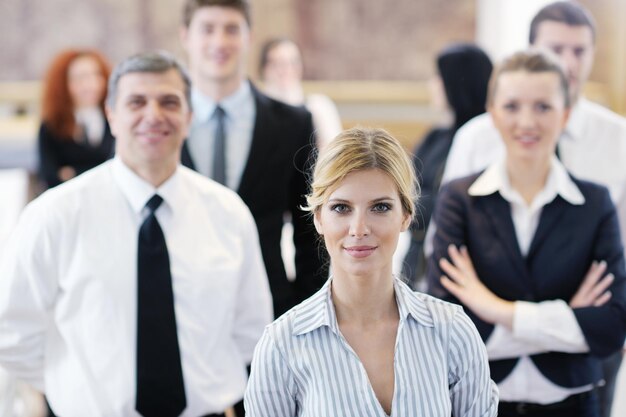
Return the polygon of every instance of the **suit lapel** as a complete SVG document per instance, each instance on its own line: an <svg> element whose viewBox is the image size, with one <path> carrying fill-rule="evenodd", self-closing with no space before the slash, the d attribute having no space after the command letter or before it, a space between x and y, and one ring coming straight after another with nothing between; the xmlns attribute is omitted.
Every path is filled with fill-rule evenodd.
<svg viewBox="0 0 626 417"><path fill-rule="evenodd" d="M195 165L190 153L189 150L187 143L187 139L183 143L181 150L181 164L193 170L195 170Z"/></svg>
<svg viewBox="0 0 626 417"><path fill-rule="evenodd" d="M492 227L493 234L498 240L493 244L500 244L508 254L514 266L520 273L519 277L525 277L527 273L526 266L520 250L515 229L512 220L509 203L497 193L496 193L478 199L478 204L481 204L488 218L488 221Z"/></svg>
<svg viewBox="0 0 626 417"><path fill-rule="evenodd" d="M263 173L263 168L273 149L271 142L276 138L276 132L271 132L271 104L267 98L261 95L255 87L251 83L251 88L255 102L256 112L255 121L250 149L247 160L238 189L238 193L242 196L250 192L254 187L255 181L268 173Z"/></svg>

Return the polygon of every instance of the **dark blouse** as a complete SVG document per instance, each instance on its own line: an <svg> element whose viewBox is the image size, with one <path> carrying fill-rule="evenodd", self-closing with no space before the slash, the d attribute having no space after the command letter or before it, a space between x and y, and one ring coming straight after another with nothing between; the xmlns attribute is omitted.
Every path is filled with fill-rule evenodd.
<svg viewBox="0 0 626 417"><path fill-rule="evenodd" d="M111 133L109 125L105 122L105 126L102 141L96 146L92 146L87 140L79 142L72 140L66 140L55 136L44 123L40 127L38 139L39 167L38 174L48 188L54 187L62 182L58 175L59 169L64 166L71 166L76 172L76 176L94 167L111 158L114 153L114 138Z"/></svg>

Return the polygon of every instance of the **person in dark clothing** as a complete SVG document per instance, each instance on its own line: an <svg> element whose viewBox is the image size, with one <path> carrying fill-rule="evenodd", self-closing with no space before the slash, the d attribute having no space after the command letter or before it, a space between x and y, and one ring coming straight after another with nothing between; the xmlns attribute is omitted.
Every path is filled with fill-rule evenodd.
<svg viewBox="0 0 626 417"><path fill-rule="evenodd" d="M410 228L411 236L410 246L404 260L402 273L414 289L418 287L425 273L426 262L424 254L424 238L435 204L447 156L456 130L472 118L484 112L488 83L493 67L489 58L483 50L472 44L453 44L440 52L436 61L438 73L435 83L441 86L448 105L453 114L453 122L449 127L435 128L430 131L415 149L413 159L421 192L417 213Z"/></svg>
<svg viewBox="0 0 626 417"><path fill-rule="evenodd" d="M599 184L576 178L555 155L556 147L568 122L572 103L568 77L555 55L537 49L519 52L506 58L495 70L489 85L487 109L506 151L484 170L446 183L442 186L433 216L436 227L427 272L428 292L445 300L460 303L476 325L486 345L493 379L499 385L499 417L559 416L601 417L596 387L603 383L603 360L621 350L626 336L626 271L617 213L607 188Z"/></svg>
<svg viewBox="0 0 626 417"><path fill-rule="evenodd" d="M110 72L110 66L104 57L95 50L65 50L55 57L49 68L44 82L42 102L42 123L38 134L39 175L46 188L53 187L96 166L113 156L114 148L114 140L104 114L104 101L107 92L106 81Z"/></svg>

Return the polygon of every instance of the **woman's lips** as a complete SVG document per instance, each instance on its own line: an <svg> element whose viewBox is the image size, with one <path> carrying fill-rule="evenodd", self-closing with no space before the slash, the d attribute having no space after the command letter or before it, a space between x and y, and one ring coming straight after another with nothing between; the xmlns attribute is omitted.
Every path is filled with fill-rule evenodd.
<svg viewBox="0 0 626 417"><path fill-rule="evenodd" d="M525 144L529 144L539 142L540 139L538 135L519 135L514 138L518 141Z"/></svg>
<svg viewBox="0 0 626 417"><path fill-rule="evenodd" d="M376 246L354 246L350 247L345 247L346 252L353 257L358 258L363 258L367 257L373 253L377 248Z"/></svg>

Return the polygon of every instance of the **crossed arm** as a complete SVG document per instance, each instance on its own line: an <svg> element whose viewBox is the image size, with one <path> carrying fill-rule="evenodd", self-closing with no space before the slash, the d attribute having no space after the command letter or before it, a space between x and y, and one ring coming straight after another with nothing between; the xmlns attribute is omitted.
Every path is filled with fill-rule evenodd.
<svg viewBox="0 0 626 417"><path fill-rule="evenodd" d="M608 289L614 280L613 274L606 274L607 262L593 262L578 290L569 302L558 300L535 303L508 301L499 297L483 284L477 275L466 247L458 248L451 244L448 248L449 262L446 258L439 259L439 266L445 274L440 279L441 285L482 320L495 326L494 332L490 336L487 342L487 349L491 360L534 354L552 350L568 352L584 352L590 350L581 330L571 309L603 305L611 299L611 293Z"/></svg>
<svg viewBox="0 0 626 417"><path fill-rule="evenodd" d="M466 247L462 246L458 248L451 244L448 248L448 254L452 262L444 258L439 259L439 265L445 274L440 278L441 285L483 320L489 323L502 325L512 330L515 311L515 302L505 300L497 296L482 283L476 272ZM570 308L576 308L603 305L610 300L612 294L608 289L614 280L613 273L605 274L607 265L603 260L592 264L576 293L568 303Z"/></svg>
<svg viewBox="0 0 626 417"><path fill-rule="evenodd" d="M484 281L473 266L479 264L483 268L489 268L491 263L504 273L518 273L508 267L509 262L498 257L508 256L506 249L484 247L487 236L467 235L471 233L494 232L495 223L485 214L507 215L494 199L484 201L490 212L480 214L483 205L474 205L475 200L467 197L466 180L442 189L435 214L437 223L434 254L430 261L429 281L430 289L437 296L455 298L471 313L487 345L490 359L501 359L552 351L571 353L591 352L595 355L604 356L613 352L616 346L622 346L626 320L626 301L623 253L615 210L606 190L589 190L589 206L584 212L597 217L588 224L595 229L583 228L586 238L594 240L576 248L585 247L592 251L586 258L596 259L580 279L578 286L565 291L566 296L554 296L545 301L537 302L517 301L519 298L505 298L483 282L493 282L495 271L483 272L486 276ZM469 256L479 256L462 247L469 242L479 250L488 250L484 257L473 259ZM514 277L501 277L509 280L519 288L520 281ZM580 252L574 260L578 266L583 265ZM549 262L550 257L543 254L543 262ZM573 222L570 214L567 225Z"/></svg>

